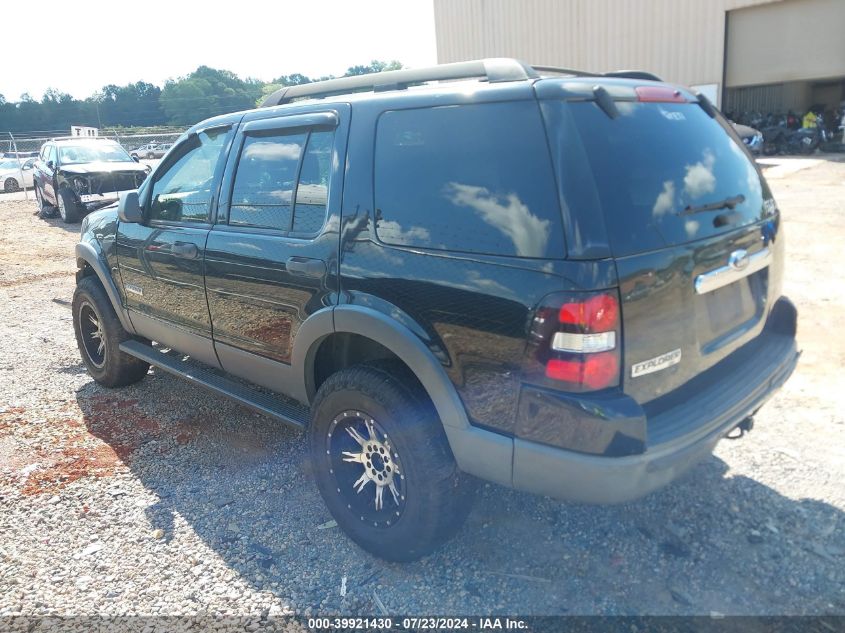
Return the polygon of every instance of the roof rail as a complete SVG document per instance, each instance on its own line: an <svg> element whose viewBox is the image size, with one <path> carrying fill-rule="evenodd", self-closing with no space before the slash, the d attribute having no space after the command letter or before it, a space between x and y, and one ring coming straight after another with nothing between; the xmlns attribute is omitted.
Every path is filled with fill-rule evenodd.
<svg viewBox="0 0 845 633"><path fill-rule="evenodd" d="M621 70L605 73L603 76L612 77L647 80L652 81L663 81L662 79L654 74L647 71L637 70Z"/></svg>
<svg viewBox="0 0 845 633"><path fill-rule="evenodd" d="M268 107L289 103L297 99L323 97L354 92L404 89L410 85L433 81L439 81L478 78L492 83L516 81L539 78L539 76L532 67L518 60L507 58L489 58L480 60L452 63L417 69L406 69L340 78L300 85L284 87L271 94L262 102L261 107Z"/></svg>
<svg viewBox="0 0 845 633"><path fill-rule="evenodd" d="M534 70L541 72L546 72L588 77L614 77L621 78L638 79L654 81L663 81L659 77L650 72L639 70L621 70L604 73L600 73L566 68L533 65Z"/></svg>
<svg viewBox="0 0 845 633"><path fill-rule="evenodd" d="M532 68L536 71L570 75L577 76L601 76L601 74L587 71L558 67L546 66L532 65Z"/></svg>

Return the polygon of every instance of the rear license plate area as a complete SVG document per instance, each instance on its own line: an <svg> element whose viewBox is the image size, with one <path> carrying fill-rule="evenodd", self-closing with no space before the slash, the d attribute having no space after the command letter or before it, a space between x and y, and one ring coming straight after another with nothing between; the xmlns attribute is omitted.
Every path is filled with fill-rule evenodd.
<svg viewBox="0 0 845 633"><path fill-rule="evenodd" d="M767 270L763 270L723 287L697 297L699 304L697 311L701 345L701 351L706 354L716 350L754 326L762 316L766 298L765 293Z"/></svg>

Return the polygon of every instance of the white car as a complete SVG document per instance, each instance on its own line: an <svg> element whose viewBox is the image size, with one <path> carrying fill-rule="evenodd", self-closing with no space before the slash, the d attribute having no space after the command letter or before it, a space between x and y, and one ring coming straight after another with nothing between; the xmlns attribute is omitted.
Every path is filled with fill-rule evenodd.
<svg viewBox="0 0 845 633"><path fill-rule="evenodd" d="M36 158L19 159L11 158L0 159L0 188L3 192L8 193L19 191L23 187L29 188L33 187L33 168Z"/></svg>

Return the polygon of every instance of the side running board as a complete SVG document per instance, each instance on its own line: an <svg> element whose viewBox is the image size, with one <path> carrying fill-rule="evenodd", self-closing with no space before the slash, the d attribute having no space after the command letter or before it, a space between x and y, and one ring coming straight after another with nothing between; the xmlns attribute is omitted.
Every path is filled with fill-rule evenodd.
<svg viewBox="0 0 845 633"><path fill-rule="evenodd" d="M209 369L197 366L196 362L184 361L182 354L161 352L154 346L133 340L129 340L120 344L119 350L145 361L156 367L204 388L231 399L260 413L267 415L293 427L304 428L309 418L309 408L293 400L273 395L222 376Z"/></svg>

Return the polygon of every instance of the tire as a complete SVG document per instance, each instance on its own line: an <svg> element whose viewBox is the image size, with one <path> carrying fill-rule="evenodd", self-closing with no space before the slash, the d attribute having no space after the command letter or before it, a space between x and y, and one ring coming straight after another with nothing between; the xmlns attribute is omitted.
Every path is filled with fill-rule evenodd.
<svg viewBox="0 0 845 633"><path fill-rule="evenodd" d="M70 190L66 188L61 188L58 194L58 211L60 216L64 223L76 223L81 219L82 212L79 206Z"/></svg>
<svg viewBox="0 0 845 633"><path fill-rule="evenodd" d="M149 159L154 159L155 157L154 153L152 152L148 152L146 158Z"/></svg>
<svg viewBox="0 0 845 633"><path fill-rule="evenodd" d="M73 296L72 311L75 334L82 359L89 373L96 382L106 387L120 387L136 383L145 377L149 369L149 364L119 350L120 343L133 338L122 326L102 285L96 277L86 276L78 284Z"/></svg>
<svg viewBox="0 0 845 633"><path fill-rule="evenodd" d="M47 203L39 186L36 183L34 187L37 207L37 214L42 218L53 217L56 212L55 208Z"/></svg>
<svg viewBox="0 0 845 633"><path fill-rule="evenodd" d="M308 443L318 488L332 516L350 538L371 554L390 561L406 562L418 559L433 551L456 533L463 523L471 508L472 488L469 478L458 470L440 421L428 399L410 386L411 380L401 380L405 366L356 365L331 375L319 388L312 407L312 421L308 430Z"/></svg>
<svg viewBox="0 0 845 633"><path fill-rule="evenodd" d="M3 184L5 193L13 193L19 191L20 187L18 181L14 178L10 177L5 180Z"/></svg>

